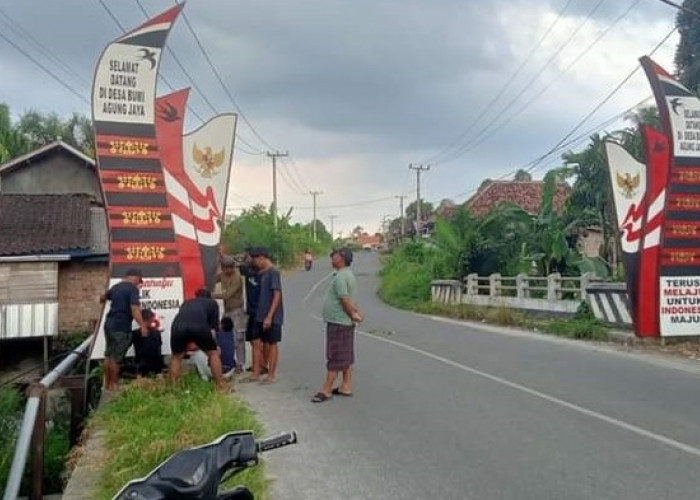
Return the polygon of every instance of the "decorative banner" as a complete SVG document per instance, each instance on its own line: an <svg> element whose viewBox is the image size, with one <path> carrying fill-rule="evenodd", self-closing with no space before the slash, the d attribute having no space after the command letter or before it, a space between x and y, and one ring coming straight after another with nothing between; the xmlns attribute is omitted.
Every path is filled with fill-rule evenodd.
<svg viewBox="0 0 700 500"><path fill-rule="evenodd" d="M665 218L661 223L659 285L660 290L659 311L660 335L665 336L697 335L700 322L700 100L662 68L647 57L642 57L640 61L652 86L665 133L671 140L671 165L663 213Z"/></svg>
<svg viewBox="0 0 700 500"><path fill-rule="evenodd" d="M658 266L660 253L661 226L663 225L666 190L670 165L670 149L668 137L647 125L641 125L640 130L643 140L647 169L647 188L645 204L647 209L643 225L644 231L642 247L639 260L639 279L637 291L637 321L635 328L637 335L644 337L651 336L659 336L659 270Z"/></svg>
<svg viewBox="0 0 700 500"><path fill-rule="evenodd" d="M182 141L184 126L184 116L189 89L185 89L156 99L156 132L161 152L168 206L171 213L175 237L179 252L185 298L193 297L196 290L204 286L205 282L200 250L196 238L190 193L194 191L192 185L178 183L177 179L185 178L182 149Z"/></svg>
<svg viewBox="0 0 700 500"><path fill-rule="evenodd" d="M222 228L225 221L225 211L228 189L233 158L234 142L237 119L236 114L220 114L183 138L183 150L185 174L195 189L189 191L195 223L197 241L199 246L207 289L213 289L218 266L220 240Z"/></svg>
<svg viewBox="0 0 700 500"><path fill-rule="evenodd" d="M157 99L157 110L156 129L162 155L168 203L172 215L176 240L180 253L184 284L185 298L192 297L197 289L204 287L213 289L218 265L218 251L232 163L236 121L236 114L225 114L217 116L193 132L183 137L183 120L188 92L184 90Z"/></svg>
<svg viewBox="0 0 700 500"><path fill-rule="evenodd" d="M640 243L642 239L642 231L645 208L644 203L646 191L647 177L646 166L636 160L617 142L605 141L605 148L617 217L626 275L627 287L633 322L636 327L638 311L637 304L638 276L638 266Z"/></svg>
<svg viewBox="0 0 700 500"><path fill-rule="evenodd" d="M156 83L162 51L173 23L181 10L181 6L176 6L117 39L106 47L98 62L94 79L92 102L93 119L96 137L97 166L107 211L110 240L110 286L119 282L130 268L139 268L145 277L141 292L142 306L153 309L165 332L163 345L165 353L169 353L169 326L183 298L183 290L179 256L173 228L173 222L168 206L163 172L155 128L155 105ZM92 355L93 360L104 356L103 313Z"/></svg>

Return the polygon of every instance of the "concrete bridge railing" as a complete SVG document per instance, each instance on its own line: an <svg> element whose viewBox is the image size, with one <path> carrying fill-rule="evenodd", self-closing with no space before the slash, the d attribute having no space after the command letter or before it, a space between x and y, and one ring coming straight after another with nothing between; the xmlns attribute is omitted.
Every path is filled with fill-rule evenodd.
<svg viewBox="0 0 700 500"><path fill-rule="evenodd" d="M431 283L431 301L448 304L466 304L493 307L504 307L561 314L574 314L582 301L590 302L589 293L600 280L591 272L578 277L564 277L557 272L545 277L535 277L522 274L512 277L495 274L488 276L468 275L463 281L453 280L436 280Z"/></svg>

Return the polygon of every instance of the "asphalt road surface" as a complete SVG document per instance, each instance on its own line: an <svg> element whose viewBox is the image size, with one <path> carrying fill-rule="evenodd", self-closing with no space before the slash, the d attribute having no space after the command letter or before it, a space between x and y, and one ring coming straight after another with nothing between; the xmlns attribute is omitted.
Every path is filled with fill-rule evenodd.
<svg viewBox="0 0 700 500"><path fill-rule="evenodd" d="M375 254L360 254L353 265L360 291L360 304L366 316L356 340L355 395L351 398L336 397L326 403L312 404L309 399L320 387L325 372L323 325L318 320L331 269L325 258L310 272L298 272L283 280L286 321L280 352L279 382L270 386L240 385L241 393L259 413L268 433L292 429L298 432L300 444L265 454L274 499L596 499L700 499L700 371L687 364L624 352L612 348L430 318L392 309L376 298L379 264Z"/></svg>

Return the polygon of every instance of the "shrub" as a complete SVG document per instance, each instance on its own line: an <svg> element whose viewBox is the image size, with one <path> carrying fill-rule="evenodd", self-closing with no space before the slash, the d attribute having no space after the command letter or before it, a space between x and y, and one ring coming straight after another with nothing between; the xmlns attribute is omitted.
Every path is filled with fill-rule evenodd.
<svg viewBox="0 0 700 500"><path fill-rule="evenodd" d="M546 332L571 338L579 339L598 340L603 341L608 339L607 328L596 320L585 319L575 320L556 320L546 324L544 328Z"/></svg>
<svg viewBox="0 0 700 500"><path fill-rule="evenodd" d="M0 388L0 484L6 484L13 456L18 432L21 420L21 414L23 406L23 398L19 391L12 386L4 386Z"/></svg>

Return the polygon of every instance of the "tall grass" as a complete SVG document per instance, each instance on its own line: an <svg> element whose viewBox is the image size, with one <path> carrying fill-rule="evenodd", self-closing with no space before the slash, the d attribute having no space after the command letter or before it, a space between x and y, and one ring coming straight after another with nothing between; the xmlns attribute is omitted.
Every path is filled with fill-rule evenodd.
<svg viewBox="0 0 700 500"><path fill-rule="evenodd" d="M109 499L128 481L145 475L173 453L192 446L204 444L225 433L237 430L253 430L258 436L262 429L251 410L233 396L214 392L210 383L204 382L193 376L185 378L180 385L172 385L163 381L144 380L136 382L129 386L122 395L99 410L91 421L90 426L107 430L106 445L108 458L102 469L99 498ZM266 484L261 465L243 472L235 477L235 482L249 487L258 498L266 498Z"/></svg>
<svg viewBox="0 0 700 500"><path fill-rule="evenodd" d="M9 473L21 417L21 411L23 407L23 400L21 394L13 386L4 386L0 388L0 484L6 484Z"/></svg>
<svg viewBox="0 0 700 500"><path fill-rule="evenodd" d="M52 417L51 424L47 426L44 445L44 465L42 486L45 493L57 493L62 491L67 456L70 450L69 439L69 415L64 412L59 412ZM0 488L6 484L15 450L16 442L23 414L25 399L19 390L12 385L0 386ZM31 470L29 466L26 466L19 493L25 494L29 491Z"/></svg>
<svg viewBox="0 0 700 500"><path fill-rule="evenodd" d="M430 299L430 283L432 278L428 270L419 264L396 258L391 255L382 271L379 289L379 295L386 302L397 307L405 308Z"/></svg>

